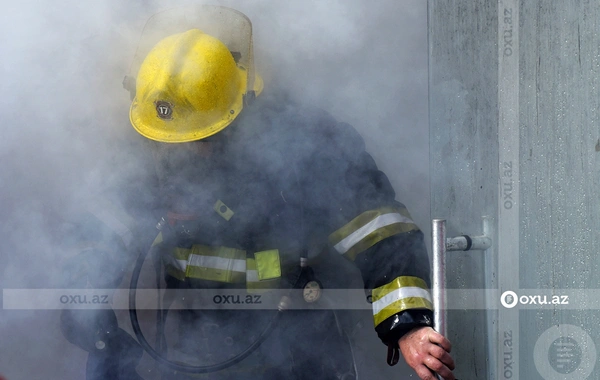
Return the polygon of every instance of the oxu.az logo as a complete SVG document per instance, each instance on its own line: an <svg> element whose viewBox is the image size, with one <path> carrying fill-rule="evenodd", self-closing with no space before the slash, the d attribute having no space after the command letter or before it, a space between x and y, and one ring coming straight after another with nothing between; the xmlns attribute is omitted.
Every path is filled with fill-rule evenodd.
<svg viewBox="0 0 600 380"><path fill-rule="evenodd" d="M168 120L172 119L173 108L172 104L166 101L159 100L154 102L158 117L164 120Z"/></svg>
<svg viewBox="0 0 600 380"><path fill-rule="evenodd" d="M550 296L546 295L523 295L519 296L513 291L506 291L502 294L500 299L502 306L509 309L514 307L519 304L524 305L569 305L569 295L554 295Z"/></svg>

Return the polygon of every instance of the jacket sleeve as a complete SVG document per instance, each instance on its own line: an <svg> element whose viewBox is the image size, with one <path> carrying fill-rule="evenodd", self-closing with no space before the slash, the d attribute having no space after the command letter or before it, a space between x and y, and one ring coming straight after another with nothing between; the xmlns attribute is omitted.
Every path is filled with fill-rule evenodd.
<svg viewBox="0 0 600 380"><path fill-rule="evenodd" d="M339 219L337 229L330 234L329 240L334 252L353 262L360 269L366 290L371 292L371 298L375 329L382 342L392 348L397 347L398 339L411 329L418 326L433 326L433 308L430 293L430 264L422 233L414 222L405 206L395 200L395 193L386 175L378 169L374 160L364 149L362 139L354 129L348 125L344 125L344 135L352 137L343 139L346 153L344 159L348 162L344 175L344 184L349 195L341 198L345 204L340 206ZM352 151L348 151L348 146L353 147Z"/></svg>
<svg viewBox="0 0 600 380"><path fill-rule="evenodd" d="M371 295L375 328L380 339L389 347L395 347L399 338L409 330L417 326L431 326L433 319L431 297L429 293L430 281L429 261L422 233L413 221L405 206L395 200L395 193L388 179L365 149L364 140L351 125L337 122L327 111L291 107L270 123L281 127L278 134L266 134L264 138L274 135L285 136L275 144L266 146L275 149L282 158L271 161L290 163L289 167L283 164L281 169L282 182L291 184L287 194L304 193L292 202L292 196L286 194L287 204L301 204L302 213L310 223L303 227L305 238L310 246L314 240L318 252L325 244L334 255L341 255L355 264L361 272L365 288ZM333 278L344 274L332 274Z"/></svg>

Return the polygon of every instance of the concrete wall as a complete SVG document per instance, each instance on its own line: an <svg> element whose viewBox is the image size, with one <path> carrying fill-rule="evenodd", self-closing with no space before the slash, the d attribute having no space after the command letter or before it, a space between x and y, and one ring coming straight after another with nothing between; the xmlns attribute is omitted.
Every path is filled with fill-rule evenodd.
<svg viewBox="0 0 600 380"><path fill-rule="evenodd" d="M600 281L598 270L598 165L600 146L598 126L598 75L600 71L598 23L600 4L592 1L462 1L429 1L431 178L432 216L448 218L449 235L481 233L481 215L493 216L494 243L485 260L480 252L450 253L448 257L448 287L466 289L497 288L487 310L449 310L449 337L455 342L458 377L462 379L496 378L501 379L597 379L600 371L595 370L598 315L594 289ZM506 308L498 301L507 290L525 300L537 299L536 305L518 303L514 308ZM552 304L556 296L560 296L560 304Z"/></svg>

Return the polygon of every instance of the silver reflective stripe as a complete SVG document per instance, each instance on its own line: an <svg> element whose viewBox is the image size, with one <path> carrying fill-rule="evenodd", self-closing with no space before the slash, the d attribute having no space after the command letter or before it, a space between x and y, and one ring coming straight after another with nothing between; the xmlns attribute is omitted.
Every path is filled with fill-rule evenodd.
<svg viewBox="0 0 600 380"><path fill-rule="evenodd" d="M258 271L256 270L250 270L250 269L246 271L246 281L249 282L259 282L258 273Z"/></svg>
<svg viewBox="0 0 600 380"><path fill-rule="evenodd" d="M395 290L389 293L376 301L372 303L373 312L374 316L385 308L389 306L393 303L402 299L413 297L423 298L432 303L432 299L429 292L423 288L417 287L403 287L403 288Z"/></svg>
<svg viewBox="0 0 600 380"><path fill-rule="evenodd" d="M415 223L410 219L398 213L390 213L388 214L384 214L377 217L354 232L333 246L340 254L344 254L352 248L356 244L373 232L379 229L395 223Z"/></svg>
<svg viewBox="0 0 600 380"><path fill-rule="evenodd" d="M201 255L191 254L188 259L188 265L199 267L216 269L223 270L228 270L238 272L246 272L246 260L225 258L212 256L205 256Z"/></svg>

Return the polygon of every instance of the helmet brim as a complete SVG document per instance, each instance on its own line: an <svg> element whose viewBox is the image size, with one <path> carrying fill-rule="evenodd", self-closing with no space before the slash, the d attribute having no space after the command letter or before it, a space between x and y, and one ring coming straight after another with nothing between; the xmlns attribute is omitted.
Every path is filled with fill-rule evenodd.
<svg viewBox="0 0 600 380"><path fill-rule="evenodd" d="M169 143L180 143L201 140L217 133L223 130L233 122L241 112L244 106L243 94L246 89L246 79L247 75L244 69L239 68L240 78L240 94L230 108L229 112L218 116L216 122L207 123L205 115L198 113L194 113L183 116L179 116L166 120L160 117L154 109L155 105L150 103L146 104L141 104L136 97L131 104L129 115L130 121L134 129L140 134L145 137L155 141ZM255 74L254 91L256 96L260 95L264 88L264 83L261 77ZM201 126L201 128L189 128L189 126Z"/></svg>

